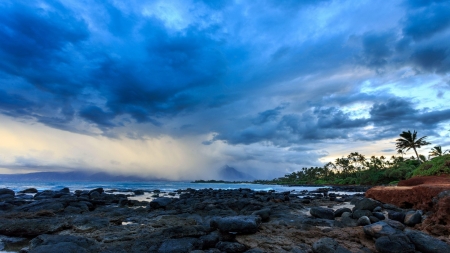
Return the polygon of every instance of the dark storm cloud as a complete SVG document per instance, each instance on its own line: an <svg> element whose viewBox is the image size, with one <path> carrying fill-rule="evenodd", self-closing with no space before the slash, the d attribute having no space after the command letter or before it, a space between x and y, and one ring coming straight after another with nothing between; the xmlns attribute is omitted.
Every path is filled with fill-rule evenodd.
<svg viewBox="0 0 450 253"><path fill-rule="evenodd" d="M448 1L437 1L436 0L437 4L432 4L433 1L427 1L431 4L426 8L412 11L407 15L405 25L403 29L403 33L408 36L410 36L417 41L428 38L437 33L446 29L450 26L450 5Z"/></svg>
<svg viewBox="0 0 450 253"><path fill-rule="evenodd" d="M70 65L70 59L72 55L66 53L74 46L86 39L89 35L86 23L82 20L73 16L71 12L60 4L53 1L51 10L46 10L32 3L29 5L18 2L9 4L2 5L2 14L0 18L0 56L2 60L0 63L0 69L5 72L15 76L19 76L26 79L37 88L53 93L64 95L73 95L79 92L80 85L75 82L72 82L69 73L63 73L65 65Z"/></svg>
<svg viewBox="0 0 450 253"><path fill-rule="evenodd" d="M403 68L412 68L417 75L432 73L444 76L450 72L449 18L449 4L445 1L409 1L395 7L395 13L388 12L384 15L396 15L396 23L386 25L382 22L363 24L352 22L361 18L364 12L350 12L357 8L345 1L265 1L261 2L199 1L187 2L173 10L156 1L132 3L123 6L110 2L93 2L88 6L79 7L77 1L44 1L40 3L11 1L1 4L0 29L0 68L0 108L2 113L15 117L30 117L48 126L69 131L89 134L88 130L78 129L74 122L88 123L97 127L109 136L114 129L136 123L143 125L150 122L152 131L179 136L193 134L216 134L209 140L204 140L203 145L209 145L216 141L224 141L231 145L261 143L282 147L296 147L300 142L313 143L332 139L371 140L393 137L403 126L432 127L449 119L448 110L420 109L411 99L398 97L387 92L363 92L361 87L365 82L381 78ZM372 14L374 2L364 2L358 8ZM344 108L360 104L365 107L352 112ZM11 85L9 80L17 77L19 85ZM128 138L139 139L131 129ZM364 129L369 126L377 128L368 133ZM336 10L327 11L329 5Z"/></svg>

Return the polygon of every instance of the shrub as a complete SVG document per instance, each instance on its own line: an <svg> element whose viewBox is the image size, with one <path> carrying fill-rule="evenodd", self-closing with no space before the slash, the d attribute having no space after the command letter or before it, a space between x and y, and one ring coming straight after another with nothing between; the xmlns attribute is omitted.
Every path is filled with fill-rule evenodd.
<svg viewBox="0 0 450 253"><path fill-rule="evenodd" d="M414 176L429 176L446 174L450 174L450 154L446 154L448 155L439 156L432 159L420 165L413 173Z"/></svg>

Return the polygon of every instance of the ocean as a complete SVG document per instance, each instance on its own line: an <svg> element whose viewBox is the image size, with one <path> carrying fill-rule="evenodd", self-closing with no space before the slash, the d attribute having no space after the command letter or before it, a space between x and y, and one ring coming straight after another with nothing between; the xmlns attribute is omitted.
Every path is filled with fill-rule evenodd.
<svg viewBox="0 0 450 253"><path fill-rule="evenodd" d="M138 182L88 182L64 181L52 182L23 181L17 182L7 181L0 181L0 188L7 188L15 191L16 192L29 188L35 188L39 191L48 190L60 190L67 186L71 192L78 190L89 190L101 187L105 190L130 191L135 190L142 190L149 191L158 190L166 192L172 192L180 189L184 190L188 188L195 189L231 189L248 188L257 191L266 191L273 190L277 192L292 191L301 191L306 190L310 191L315 190L320 187L307 187L297 186L293 187L277 185L267 185L243 183L194 183L187 181L160 181Z"/></svg>

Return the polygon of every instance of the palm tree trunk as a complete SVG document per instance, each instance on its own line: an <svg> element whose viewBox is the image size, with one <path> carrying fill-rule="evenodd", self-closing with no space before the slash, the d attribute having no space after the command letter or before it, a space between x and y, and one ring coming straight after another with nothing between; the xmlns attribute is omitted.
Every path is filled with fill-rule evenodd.
<svg viewBox="0 0 450 253"><path fill-rule="evenodd" d="M413 147L413 149L416 155L419 162L419 163L423 163L422 162L417 152L415 147Z"/></svg>

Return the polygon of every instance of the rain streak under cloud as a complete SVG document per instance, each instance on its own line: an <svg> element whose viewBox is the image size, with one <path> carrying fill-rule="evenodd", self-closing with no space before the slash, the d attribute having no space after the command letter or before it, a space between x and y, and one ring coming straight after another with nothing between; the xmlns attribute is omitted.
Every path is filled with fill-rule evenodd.
<svg viewBox="0 0 450 253"><path fill-rule="evenodd" d="M171 179L193 179L213 177L219 168L228 165L259 178L273 178L305 167L318 166L354 151L369 155L395 155L393 142L401 131L416 130L437 145L450 146L450 2L437 0L385 1L281 1L277 0L257 1L200 0L166 1L13 1L0 2L0 138L0 169L2 173L81 170L104 171Z"/></svg>

